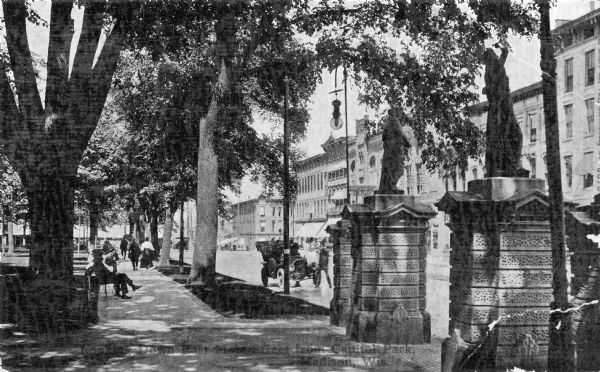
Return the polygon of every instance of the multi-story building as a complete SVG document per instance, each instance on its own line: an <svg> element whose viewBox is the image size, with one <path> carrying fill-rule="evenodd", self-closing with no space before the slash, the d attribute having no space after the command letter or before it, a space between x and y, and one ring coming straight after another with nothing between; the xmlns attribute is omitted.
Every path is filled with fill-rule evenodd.
<svg viewBox="0 0 600 372"><path fill-rule="evenodd" d="M255 242L282 239L283 223L283 206L282 199L270 199L260 196L259 198L248 200L231 205L231 236L238 238L238 245L237 250L256 250Z"/></svg>
<svg viewBox="0 0 600 372"><path fill-rule="evenodd" d="M600 42L600 8L572 21L557 21L557 26L552 32L560 43L557 49L557 91L558 113L563 181L563 190L566 199L579 203L589 203L600 189L597 184L600 139L595 98L599 98L598 83L598 61L600 57L597 48Z"/></svg>
<svg viewBox="0 0 600 372"><path fill-rule="evenodd" d="M597 66L600 56L596 50L600 42L600 10L595 10L573 21L558 21L553 33L561 42L557 54L557 87L559 131L561 151L561 168L564 196L566 200L578 203L589 203L600 190L596 180L600 175L600 136L595 99L600 97L598 87ZM513 109L523 135L521 166L530 171L530 177L545 179L548 188L548 176L546 164L546 141L543 110L542 86L539 82L512 92ZM403 128L412 145L406 162L404 174L398 182L398 187L409 195L416 195L422 202L434 204L448 191L465 191L469 181L485 177L484 157L470 161L467 168L457 176L446 178L437 172L429 173L422 164L420 152L410 128ZM365 118L356 121L356 137L350 140L349 149L351 203L361 203L365 195L371 195L378 188L383 150L381 135ZM449 231L445 224L445 215L441 213L431 221L430 240L431 257L446 260L449 248ZM320 194L320 198L327 197L329 217L338 216L345 199L340 190L345 191L346 178L336 173L335 183L326 183L329 192ZM470 119L484 132L486 128L488 102L482 102L469 108ZM320 154L314 157L320 159L320 169L344 169L345 155L341 159ZM325 151L334 144L344 144L344 138L331 138L322 146ZM305 177L305 167L298 169L298 177ZM298 200L304 200L301 188Z"/></svg>
<svg viewBox="0 0 600 372"><path fill-rule="evenodd" d="M346 181L347 177L345 137L337 138L330 136L326 142L321 145L324 152L298 162L295 167L298 180L298 191L292 211L292 228L291 235L302 244L315 240L328 238L324 228L339 218L339 214L346 198ZM350 136L348 144L354 144L355 138Z"/></svg>

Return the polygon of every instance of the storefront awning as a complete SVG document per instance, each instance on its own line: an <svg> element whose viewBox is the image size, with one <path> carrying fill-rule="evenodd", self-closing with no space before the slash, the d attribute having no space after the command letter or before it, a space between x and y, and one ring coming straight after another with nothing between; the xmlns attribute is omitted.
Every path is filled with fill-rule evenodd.
<svg viewBox="0 0 600 372"><path fill-rule="evenodd" d="M324 225L324 223L322 222L309 222L311 223L306 223L302 225L298 231L294 234L294 237L301 238L315 238L318 236L317 235Z"/></svg>
<svg viewBox="0 0 600 372"><path fill-rule="evenodd" d="M326 232L328 226L336 223L340 220L342 219L340 218L331 218L327 220L327 221L319 232L316 237L320 239L322 238L326 238L330 235Z"/></svg>
<svg viewBox="0 0 600 372"><path fill-rule="evenodd" d="M343 189L335 191L330 198L332 200L343 200L347 198L347 193L346 189Z"/></svg>

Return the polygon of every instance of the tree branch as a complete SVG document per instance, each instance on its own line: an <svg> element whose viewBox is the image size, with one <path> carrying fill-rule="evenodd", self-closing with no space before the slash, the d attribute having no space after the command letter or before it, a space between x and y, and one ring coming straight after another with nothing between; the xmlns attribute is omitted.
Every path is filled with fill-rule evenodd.
<svg viewBox="0 0 600 372"><path fill-rule="evenodd" d="M11 66L14 74L17 91L19 107L21 114L26 121L42 114L43 110L32 63L31 53L27 39L26 27L27 11L24 0L15 1L2 1L5 22L7 46L10 58Z"/></svg>
<svg viewBox="0 0 600 372"><path fill-rule="evenodd" d="M85 8L81 34L74 59L73 68L71 74L71 79L75 85L86 79L91 73L94 59L97 49L104 22L106 6L104 2L91 1ZM76 94L80 94L77 90Z"/></svg>
<svg viewBox="0 0 600 372"><path fill-rule="evenodd" d="M69 58L70 50L73 34L73 23L70 16L73 5L71 2L66 2L59 0L54 0L52 3L50 21L50 30L47 65L47 80L45 96L45 110L47 114L62 113L69 102L63 98L68 91L68 80Z"/></svg>
<svg viewBox="0 0 600 372"><path fill-rule="evenodd" d="M106 39L95 66L89 70L78 77L73 77L71 94L75 94L72 98L80 100L77 116L77 142L76 151L83 152L96 127L110 89L113 75L116 69L124 36L131 17L133 7L138 5L127 2L114 2L108 11L116 22Z"/></svg>
<svg viewBox="0 0 600 372"><path fill-rule="evenodd" d="M20 120L20 116L8 78L5 72L6 68L5 64L0 60L0 146L3 146L9 159L13 160L16 150L16 136L19 135L21 139L27 138L28 132L22 130L18 126Z"/></svg>

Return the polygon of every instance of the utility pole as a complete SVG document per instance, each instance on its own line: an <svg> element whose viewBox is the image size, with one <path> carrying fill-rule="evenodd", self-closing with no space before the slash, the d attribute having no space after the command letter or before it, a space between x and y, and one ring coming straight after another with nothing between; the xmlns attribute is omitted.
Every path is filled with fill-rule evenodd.
<svg viewBox="0 0 600 372"><path fill-rule="evenodd" d="M182 274L184 273L183 265L184 261L184 201L181 202L180 221L180 236L179 257L179 273Z"/></svg>
<svg viewBox="0 0 600 372"><path fill-rule="evenodd" d="M284 185L283 208L284 212L283 227L284 253L284 294L290 294L289 281L289 262L290 248L289 225L290 184L289 163L289 150L290 144L289 138L288 105L289 85L289 81L286 77L285 82L284 114L284 177L283 181Z"/></svg>
<svg viewBox="0 0 600 372"><path fill-rule="evenodd" d="M344 100L345 122L345 126L346 136L345 140L346 160L346 181L347 185L346 186L347 190L346 199L346 204L349 205L350 203L350 177L349 173L350 171L349 160L349 156L348 121L347 86L347 75L346 64L343 68L344 78Z"/></svg>
<svg viewBox="0 0 600 372"><path fill-rule="evenodd" d="M564 213L560 159L560 144L557 112L556 87L556 63L553 40L550 25L550 0L537 0L540 14L540 27L539 31L540 47L540 65L542 72L542 86L546 136L546 145L549 191L549 209L551 232L552 262L552 282L554 302L553 301L549 327L550 337L548 356L548 371L569 371L575 369L575 356L570 327L565 326L569 323L569 313L561 312L569 308L567 284Z"/></svg>

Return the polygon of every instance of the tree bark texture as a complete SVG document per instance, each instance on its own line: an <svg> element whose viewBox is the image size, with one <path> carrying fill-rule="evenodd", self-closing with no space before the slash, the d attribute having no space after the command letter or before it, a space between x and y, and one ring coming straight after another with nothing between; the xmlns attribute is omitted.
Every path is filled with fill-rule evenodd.
<svg viewBox="0 0 600 372"><path fill-rule="evenodd" d="M51 6L47 68L47 81L44 106L39 94L26 32L27 8L24 0L2 2L10 67L0 61L0 143L14 168L18 173L28 196L31 221L31 245L30 267L38 273L40 279L68 279L72 277L72 245L74 218L73 208L74 204L73 182L83 153L100 117L118 60L123 34L136 2L116 2L110 5L105 2L91 2L85 9L81 35L74 58L71 77L69 73L70 48L73 35L73 23L71 16L72 2L53 1ZM115 17L116 23L107 38L95 66L93 62L106 13ZM12 70L17 99L13 95L7 75L8 66Z"/></svg>
<svg viewBox="0 0 600 372"><path fill-rule="evenodd" d="M160 258L159 265L163 266L170 265L170 255L171 243L173 228L174 217L177 207L167 207L165 210L165 221L163 229L163 238Z"/></svg>
<svg viewBox="0 0 600 372"><path fill-rule="evenodd" d="M218 220L218 199L219 195L218 184L218 159L213 146L214 129L217 124L219 105L219 100L229 84L226 64L222 62L218 80L219 84L218 91L214 94L206 117L200 120L199 129L200 137L198 155L198 189L196 207L197 218L196 223L196 245L194 249L192 266L189 279L207 285L212 283L215 275Z"/></svg>
<svg viewBox="0 0 600 372"><path fill-rule="evenodd" d="M161 247L159 246L158 229L158 223L159 215L160 213L158 211L154 210L151 217L150 224L150 234L151 242L153 245L156 254L159 254L160 252Z"/></svg>
<svg viewBox="0 0 600 372"><path fill-rule="evenodd" d="M14 254L15 252L14 231L14 225L12 221L8 221L7 227L8 231L8 253L10 254Z"/></svg>
<svg viewBox="0 0 600 372"><path fill-rule="evenodd" d="M565 233L564 218L561 169L560 164L560 148L557 111L556 86L556 62L550 24L550 2L546 0L538 0L540 15L540 26L539 35L541 46L540 52L541 56L540 66L542 71L542 83L546 138L547 165L548 169L549 192L553 278L553 290L554 300L552 309L564 310L569 307L567 289L568 285L566 267ZM574 347L569 325L570 321L568 313L554 312L551 317L549 326L550 334L550 341L548 355L548 367L550 371L569 371L575 369L574 356Z"/></svg>
<svg viewBox="0 0 600 372"><path fill-rule="evenodd" d="M218 159L214 149L214 131L218 121L219 110L230 90L231 84L231 62L235 55L236 22L234 13L225 10L224 15L215 23L217 63L221 68L214 88L210 105L206 116L199 121L198 178L198 187L196 209L197 218L196 223L196 246L194 247L193 258L189 281L196 281L204 286L213 284L215 275L218 223L218 199L219 195L218 182Z"/></svg>

